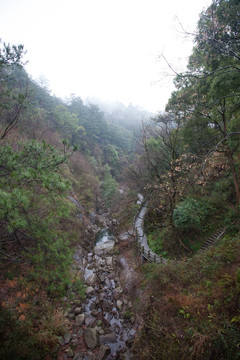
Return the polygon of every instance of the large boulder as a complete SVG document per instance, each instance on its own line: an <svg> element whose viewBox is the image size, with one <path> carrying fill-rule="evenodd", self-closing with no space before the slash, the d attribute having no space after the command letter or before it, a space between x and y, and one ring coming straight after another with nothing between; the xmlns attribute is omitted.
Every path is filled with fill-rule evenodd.
<svg viewBox="0 0 240 360"><path fill-rule="evenodd" d="M84 339L86 344L88 348L93 350L94 349L99 345L99 336L97 330L93 328L87 328L84 332Z"/></svg>
<svg viewBox="0 0 240 360"><path fill-rule="evenodd" d="M85 315L84 314L80 314L76 316L75 320L77 325L80 326L83 324L84 324L85 320Z"/></svg>
<svg viewBox="0 0 240 360"><path fill-rule="evenodd" d="M113 240L109 240L101 244L99 244L94 247L94 251L95 255L99 255L106 254L111 251L113 250L115 243Z"/></svg>

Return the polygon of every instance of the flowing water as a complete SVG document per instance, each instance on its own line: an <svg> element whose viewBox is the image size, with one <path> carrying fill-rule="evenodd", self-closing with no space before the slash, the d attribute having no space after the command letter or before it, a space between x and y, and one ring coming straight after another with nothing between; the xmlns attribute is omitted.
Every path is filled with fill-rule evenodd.
<svg viewBox="0 0 240 360"><path fill-rule="evenodd" d="M110 354L105 358L108 360L121 359L120 354L124 354L124 360L132 359L131 352L129 347L134 339L135 331L133 327L134 316L131 310L131 303L123 293L118 277L116 276L115 261L115 257L104 251L104 245L108 249L109 242L113 242L114 238L107 229L103 229L96 235L95 246L94 250L95 254L89 253L87 259L87 266L85 267L84 278L87 283L89 278L95 274L97 279L93 286L94 290L83 305L82 308L92 327L101 324L99 328L100 338L100 344L107 344L110 349ZM99 247L101 250L99 255L98 251ZM93 312L95 317L92 316Z"/></svg>

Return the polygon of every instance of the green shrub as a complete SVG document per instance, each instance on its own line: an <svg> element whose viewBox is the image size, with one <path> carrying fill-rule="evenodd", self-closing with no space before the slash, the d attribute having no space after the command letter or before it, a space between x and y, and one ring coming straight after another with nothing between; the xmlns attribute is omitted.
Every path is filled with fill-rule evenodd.
<svg viewBox="0 0 240 360"><path fill-rule="evenodd" d="M174 210L173 216L174 224L178 229L183 230L201 230L203 223L205 219L208 214L209 209L207 205L201 201L190 198L183 201L179 204L178 204Z"/></svg>
<svg viewBox="0 0 240 360"><path fill-rule="evenodd" d="M224 224L228 232L232 234L236 234L239 230L240 216L240 207L238 206L237 208L231 209L229 211L226 215L225 217Z"/></svg>

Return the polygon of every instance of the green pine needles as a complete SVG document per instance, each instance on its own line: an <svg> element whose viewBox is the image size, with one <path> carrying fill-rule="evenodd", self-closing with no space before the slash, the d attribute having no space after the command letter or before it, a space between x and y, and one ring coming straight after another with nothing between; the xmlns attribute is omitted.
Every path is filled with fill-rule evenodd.
<svg viewBox="0 0 240 360"><path fill-rule="evenodd" d="M72 255L69 244L68 235L61 229L61 221L69 216L69 206L66 200L66 192L69 188L69 182L62 178L60 174L61 167L69 156L43 142L30 141L25 143L20 143L16 146L4 145L0 147L0 214L1 232L0 245L2 268L14 262L29 262L31 269L29 276L42 281L48 289L50 294L63 295L64 288L70 284L68 276ZM14 244L9 248L9 241Z"/></svg>

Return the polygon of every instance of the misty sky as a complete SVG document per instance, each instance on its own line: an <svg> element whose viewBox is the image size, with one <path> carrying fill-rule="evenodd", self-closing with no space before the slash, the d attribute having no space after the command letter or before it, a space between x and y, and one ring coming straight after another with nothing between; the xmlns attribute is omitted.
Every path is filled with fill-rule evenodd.
<svg viewBox="0 0 240 360"><path fill-rule="evenodd" d="M25 58L28 62L26 69L33 78L45 77L48 81L52 94L64 98L74 93L84 99L89 96L111 101L117 100L126 104L131 103L152 111L163 111L171 92L174 88L172 84L173 77L167 75L169 71L163 61L159 61L159 55L164 54L177 70L181 69L187 61L193 45L191 41L186 39L183 35L177 17L189 33L195 30L200 12L211 4L211 0L92 0L0 0L0 37L4 42L18 44L22 43L27 51Z"/></svg>

